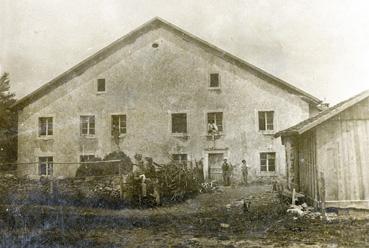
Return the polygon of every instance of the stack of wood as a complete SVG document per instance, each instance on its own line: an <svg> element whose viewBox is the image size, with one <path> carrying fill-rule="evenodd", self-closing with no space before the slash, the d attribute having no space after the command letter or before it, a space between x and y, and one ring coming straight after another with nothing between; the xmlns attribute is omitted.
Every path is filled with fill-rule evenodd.
<svg viewBox="0 0 369 248"><path fill-rule="evenodd" d="M192 194L198 193L201 187L198 181L195 177L193 169L188 169L187 167L180 164L172 164L161 165L157 173L158 180L160 191L161 196L165 199L173 201L179 201L183 200L187 197Z"/></svg>

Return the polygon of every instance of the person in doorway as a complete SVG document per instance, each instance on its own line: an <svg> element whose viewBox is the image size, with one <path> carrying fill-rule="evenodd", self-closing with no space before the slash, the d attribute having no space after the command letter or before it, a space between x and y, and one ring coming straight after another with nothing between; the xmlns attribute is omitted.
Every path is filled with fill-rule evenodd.
<svg viewBox="0 0 369 248"><path fill-rule="evenodd" d="M222 165L222 173L224 186L230 186L231 183L230 180L232 169L231 165L228 161L228 159L229 158L225 157Z"/></svg>
<svg viewBox="0 0 369 248"><path fill-rule="evenodd" d="M248 174L249 166L244 158L242 161L241 167L242 177L242 183L245 185L249 184L248 183Z"/></svg>

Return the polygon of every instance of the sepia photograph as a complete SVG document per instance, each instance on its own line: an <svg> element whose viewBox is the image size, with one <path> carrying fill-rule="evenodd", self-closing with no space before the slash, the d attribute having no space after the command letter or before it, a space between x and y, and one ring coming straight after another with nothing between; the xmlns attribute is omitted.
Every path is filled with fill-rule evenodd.
<svg viewBox="0 0 369 248"><path fill-rule="evenodd" d="M171 247L175 248L302 247L310 248L369 247L369 2L364 0L188 0L184 1L164 0L0 0L0 248L80 248L131 248Z"/></svg>

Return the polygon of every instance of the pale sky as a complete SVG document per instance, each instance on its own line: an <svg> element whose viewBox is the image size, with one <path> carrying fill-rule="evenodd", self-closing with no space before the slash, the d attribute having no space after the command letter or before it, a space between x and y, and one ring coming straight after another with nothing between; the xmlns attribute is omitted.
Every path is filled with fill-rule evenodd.
<svg viewBox="0 0 369 248"><path fill-rule="evenodd" d="M0 71L10 72L11 88L19 98L31 92L95 52L154 17L158 16L207 41L330 103L335 103L369 88L369 1L363 0L204 0L169 1L165 0L4 0L0 0L1 5L0 26Z"/></svg>

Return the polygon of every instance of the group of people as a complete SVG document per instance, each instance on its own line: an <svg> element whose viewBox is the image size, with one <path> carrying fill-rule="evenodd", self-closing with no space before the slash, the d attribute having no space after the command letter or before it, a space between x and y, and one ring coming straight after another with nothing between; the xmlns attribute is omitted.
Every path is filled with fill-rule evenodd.
<svg viewBox="0 0 369 248"><path fill-rule="evenodd" d="M134 158L135 162L133 165L132 173L133 187L133 194L137 199L139 203L150 195L155 197L156 204L160 204L160 198L159 183L158 176L156 171L156 167L151 157L147 157L143 158L141 154L135 154ZM195 167L193 167L193 176L196 181L200 184L204 182L203 163L203 159L199 159L201 160L195 162ZM183 163L178 164L187 168L187 163L181 162Z"/></svg>
<svg viewBox="0 0 369 248"><path fill-rule="evenodd" d="M138 196L138 201L140 202L148 196L148 186L151 186L152 194L155 198L156 203L160 205L160 195L157 183L157 179L156 170L155 166L151 157L145 157L144 161L141 154L135 154L134 159L135 157L135 163L132 171L134 183L134 187L133 191L134 191L136 196Z"/></svg>
<svg viewBox="0 0 369 248"><path fill-rule="evenodd" d="M137 195L140 201L148 196L148 192L155 197L156 203L160 204L160 196L158 184L158 180L154 163L152 157L147 157L143 158L141 154L134 155L135 161L132 172L134 183L134 190L136 197ZM232 164L228 162L228 158L225 157L222 164L222 173L224 186L231 186L231 177L233 172L233 168ZM203 162L203 157L200 161L196 162L193 171L195 179L200 183L204 183ZM241 167L242 179L242 183L247 186L248 183L249 167L246 160L242 160ZM150 187L148 191L148 185Z"/></svg>
<svg viewBox="0 0 369 248"><path fill-rule="evenodd" d="M223 181L224 186L230 186L231 184L231 177L233 170L233 166L228 162L228 158L226 156L223 161L222 167L222 171ZM243 159L241 164L242 182L245 186L246 185L248 184L248 180L249 166L246 161L247 160Z"/></svg>
<svg viewBox="0 0 369 248"><path fill-rule="evenodd" d="M224 186L229 186L231 183L231 177L233 169L233 166L228 162L228 158L226 157L225 156L222 166L222 173ZM242 182L245 186L246 185L248 184L248 173L249 167L245 159L243 159L241 164ZM208 133L213 136L213 140L218 133L219 132L218 127L214 121L215 120L211 120L208 124Z"/></svg>

